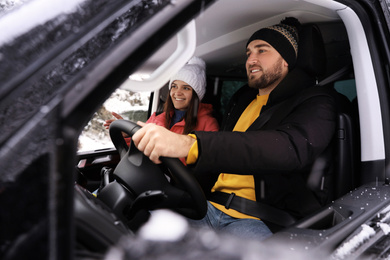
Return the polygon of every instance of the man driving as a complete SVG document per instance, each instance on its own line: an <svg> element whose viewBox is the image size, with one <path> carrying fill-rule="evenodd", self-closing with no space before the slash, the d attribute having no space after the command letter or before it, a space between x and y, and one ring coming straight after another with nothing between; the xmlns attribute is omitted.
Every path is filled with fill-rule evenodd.
<svg viewBox="0 0 390 260"><path fill-rule="evenodd" d="M299 68L295 68L298 54L300 22L296 19L289 16L280 23L256 31L248 40L246 48L247 57L246 64L248 83L234 94L230 102L219 132L204 132L196 131L189 135L178 135L156 125L140 123L143 127L133 136L133 140L138 149L156 163L160 163L159 156L180 158L186 157L187 163L201 179L214 184L205 190L209 200L207 216L195 223L208 225L216 229L246 238L263 240L273 234L263 221L267 218L264 214L268 205L277 210L272 213L275 218L281 217L285 211L295 218L300 218L318 209L320 205L315 196L306 186L306 178L314 161L330 144L335 131L336 120L335 101L332 90L315 86L315 79Z"/></svg>

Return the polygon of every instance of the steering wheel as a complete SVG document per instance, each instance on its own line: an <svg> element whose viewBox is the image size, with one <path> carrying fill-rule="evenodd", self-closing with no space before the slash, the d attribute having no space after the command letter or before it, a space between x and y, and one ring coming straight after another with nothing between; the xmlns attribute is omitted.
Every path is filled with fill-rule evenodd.
<svg viewBox="0 0 390 260"><path fill-rule="evenodd" d="M150 209L165 208L170 208L189 218L196 219L201 219L206 215L207 209L207 205L205 196L199 184L196 180L192 173L179 159L163 157L160 158L162 165L155 164L131 143L129 149L123 137L122 132L128 134L131 138L135 133L141 127L132 121L124 120L115 120L110 126L109 131L111 139L121 158L119 163L115 169L114 174L114 178L136 197L146 192L150 194L156 191L162 191L165 195L165 199L154 203ZM172 179L170 182L165 174L167 169Z"/></svg>

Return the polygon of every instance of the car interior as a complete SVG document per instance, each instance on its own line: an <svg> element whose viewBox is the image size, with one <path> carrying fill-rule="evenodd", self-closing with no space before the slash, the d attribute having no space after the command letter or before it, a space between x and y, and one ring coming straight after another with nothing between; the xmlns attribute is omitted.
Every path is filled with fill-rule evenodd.
<svg viewBox="0 0 390 260"><path fill-rule="evenodd" d="M193 55L203 58L207 65L207 90L203 102L212 104L215 110L215 116L220 121L227 101L234 91L246 83L245 60L245 42L252 32L264 26L271 25L288 16L296 16L303 24L300 34L299 51L297 66L312 76L316 84L335 89L339 93L337 130L333 141L335 145L333 150L329 149L315 161L311 174L307 178L307 184L324 206L341 197L362 184L359 162L361 161L360 152L359 110L358 106L354 60L351 54L350 35L357 32L347 30L345 23L335 7L329 5L324 6L308 1L295 11L284 0L264 3L253 1L238 2L237 1L217 1L195 19L196 46ZM119 158L113 155L113 150L97 151L93 154L81 153L79 157L82 167L78 167L85 185L91 191L98 189L101 184L100 168L108 167L115 168ZM188 38L185 42L192 38L178 34L153 55L138 69L137 73L151 74L155 78L152 74L161 69L157 67L168 59L167 55L174 52L175 44L180 45L180 37ZM146 82L136 82L128 80L121 87L134 91L147 89L153 91L149 114L161 108L167 94L167 84L157 85L153 80L150 84ZM330 229L343 220L351 216L351 211L342 212L331 209L315 219L311 219L301 224L301 228L314 229ZM126 173L114 173L115 177L123 180L123 176L128 174L130 166L127 167ZM272 226L276 232L286 226L281 222L280 225ZM113 204L111 194L106 198L100 197L109 204ZM184 28L189 35L193 29ZM154 203L161 194L156 195ZM195 26L190 23L187 27ZM148 200L144 199L145 206Z"/></svg>
<svg viewBox="0 0 390 260"><path fill-rule="evenodd" d="M275 220L265 221L274 233L273 237L264 242L283 241L290 239L293 232L306 242L314 237L324 235L335 238L332 242L318 242L326 248L335 247L342 235L336 232L340 226L350 225L364 211L368 211L367 206L358 208L356 203L345 204L346 196L366 183L383 181L385 176L371 175L373 167L381 167L385 157L383 144L380 140L383 136L379 105L379 95L375 86L376 78L371 57L375 57L375 50L369 48L361 22L350 8L327 1L301 1L298 8L296 2L276 1L269 2L253 1L236 2L227 0L216 2L185 27L178 35L169 41L146 61L136 73L151 74L152 82L136 82L128 80L120 87L134 91L147 89L153 92L149 114L160 110L167 94L167 84L158 84L152 79L159 79L158 71L170 71L166 69L157 68L161 63L164 67L169 52L175 54L175 42L178 50L183 42L186 48L194 48L193 55L203 58L207 65L207 91L203 102L213 104L215 116L220 122L226 104L233 92L246 83L244 44L251 33L259 28L277 23L285 17L296 16L303 25L300 33L299 52L297 66L312 76L316 84L335 89L338 93L337 106L337 128L333 142L333 149L328 149L314 162L311 173L307 178L307 185L313 192L324 207L321 211L300 220L290 219L275 224ZM88 158L87 167L78 169L86 179L100 179L91 175L90 169L94 167L94 175L102 167L102 163L94 163L97 157L80 156L80 160ZM144 209L165 207L163 202L155 202L162 195L157 193L155 199L145 199ZM131 225L134 233L146 218L145 213ZM184 61L188 60L191 55L175 56L175 61L179 61L185 56ZM200 201L197 208L198 212L205 209ZM195 188L193 194L191 198L200 198ZM191 47L189 43L196 38L196 46ZM106 156L113 152L101 151L102 156ZM364 94L364 102L357 98ZM120 174L113 173L115 177L121 179ZM97 188L95 181L95 186L88 189L92 191ZM369 130L363 127L368 125L372 126ZM337 201L341 201L341 206L337 205ZM185 34L193 34L193 38Z"/></svg>
<svg viewBox="0 0 390 260"><path fill-rule="evenodd" d="M387 168L389 149L385 149L389 133L390 121L384 117L389 108L386 69L389 65L386 56L389 47L375 37L383 32L376 30L369 14L356 3L348 1L344 4L330 0L283 0L261 1L248 0L160 1L149 1L140 8L137 1L119 1L105 9L96 1L86 1L91 9L79 13L88 16L86 25L74 30L70 23L63 26L71 36L59 45L46 39L61 39L62 33L35 36L46 40L42 48L14 44L17 48L27 50L24 59L13 55L11 44L0 47L0 61L11 62L20 72L4 70L2 81L6 83L1 91L0 118L1 142L7 142L5 160L0 165L11 177L18 167L24 167L19 174L23 184L34 183L48 189L61 198L58 207L59 222L65 229L75 225L76 248L77 253L90 252L104 253L124 236L134 237L139 229L149 220L151 210L168 208L188 218L200 219L207 210L207 191L203 191L193 173L176 158L162 158L162 165L155 165L133 146L127 147L121 132L131 135L140 127L135 124L137 117L114 121L109 130L104 129L99 111L117 88L130 93L150 92L145 114L146 118L155 112L160 113L167 96L169 78L193 56L198 56L206 62L207 82L206 94L202 102L212 104L215 116L220 123L230 96L247 82L245 44L252 33L261 28L278 23L286 17L296 17L301 23L297 66L312 77L313 84L335 89L337 93L337 128L331 145L313 164L311 172L306 178L308 185L324 208L301 219L289 219L288 223L266 222L275 234L263 243L294 244L298 249L319 248L327 252L332 252L359 231L363 221L374 227L380 216L388 214L390 208L381 211L387 204L389 182ZM76 152L82 134L94 120L102 125L100 132L109 137L112 143L110 147ZM14 188L0 196L0 201L6 205L16 204L10 198L18 194L33 194L32 189L23 190ZM53 142L37 158L33 157L38 145L24 148L24 144L31 135L30 130L39 144ZM31 200L50 202L52 198L41 187L39 195L30 196ZM8 126L1 117L13 116L18 107L23 107L23 113ZM6 154L13 149L26 153L20 161L13 159L13 153ZM66 20L65 14L58 21L45 23L46 28L54 28ZM50 176L49 180L26 177L29 172ZM39 130L50 122L60 123L46 131ZM133 79L132 75L149 75L141 81ZM11 220L13 216L0 213L2 220ZM41 51L29 56L30 47ZM19 230L20 226L10 225L9 230ZM39 105L31 106L25 99L32 100ZM28 125L28 130L17 132L23 125ZM65 219L69 212L73 215L71 220ZM50 175L52 171L58 173L57 178ZM5 234L0 241L9 241ZM78 22L77 14L70 19ZM372 245L384 237L378 236ZM30 166L24 166L29 160L33 161ZM5 165L5 161L12 161L11 166ZM0 22L0 30L6 24ZM61 159L68 154L69 160ZM74 197L73 202L65 198Z"/></svg>

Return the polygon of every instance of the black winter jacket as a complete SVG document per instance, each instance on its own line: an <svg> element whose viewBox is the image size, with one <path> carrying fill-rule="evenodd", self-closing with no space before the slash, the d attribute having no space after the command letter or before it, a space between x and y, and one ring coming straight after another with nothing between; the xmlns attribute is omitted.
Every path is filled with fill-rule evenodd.
<svg viewBox="0 0 390 260"><path fill-rule="evenodd" d="M244 86L235 93L231 100L222 124L221 132L195 132L198 142L199 157L193 168L200 183L208 190L213 186L220 172L238 174L250 174L254 176L257 201L261 201L287 211L297 218L304 216L321 207L311 191L306 186L306 179L314 161L330 144L335 132L336 120L336 113L335 94L334 90L315 86L315 81L300 69L293 69L286 77L271 93L266 106L264 106L259 116L245 132L231 132L242 113L249 104L258 94L258 90Z"/></svg>

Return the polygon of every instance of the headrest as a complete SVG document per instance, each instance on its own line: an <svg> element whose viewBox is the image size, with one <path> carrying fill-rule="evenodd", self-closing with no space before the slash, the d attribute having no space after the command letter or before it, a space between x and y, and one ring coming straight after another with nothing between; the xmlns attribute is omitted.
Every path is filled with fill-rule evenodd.
<svg viewBox="0 0 390 260"><path fill-rule="evenodd" d="M299 36L299 45L297 62L296 67L298 67L305 71L311 76L318 78L325 75L327 66L326 65L326 55L325 48L323 40L321 33L319 29L316 25L312 24L306 24L302 25Z"/></svg>

